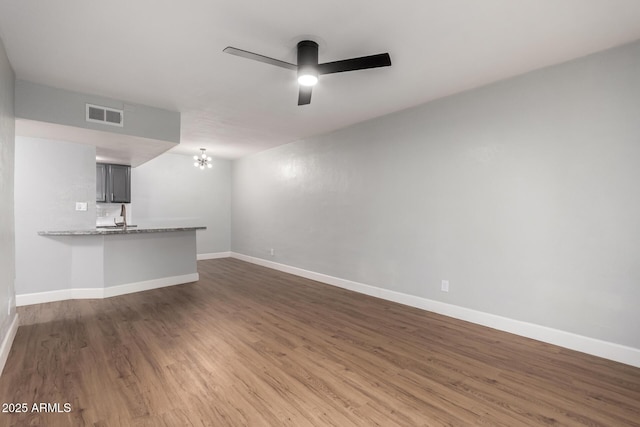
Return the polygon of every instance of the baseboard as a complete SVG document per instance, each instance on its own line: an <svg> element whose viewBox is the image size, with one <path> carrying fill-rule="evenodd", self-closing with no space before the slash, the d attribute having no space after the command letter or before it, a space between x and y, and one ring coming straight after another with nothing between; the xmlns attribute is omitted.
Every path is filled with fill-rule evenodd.
<svg viewBox="0 0 640 427"><path fill-rule="evenodd" d="M21 306L45 303L73 299L81 299L81 296L72 297L72 289L65 289L61 290L24 294L16 294L16 306ZM83 294L82 289L76 290L81 294ZM96 289L97 292L100 289ZM101 298L100 296L95 298Z"/></svg>
<svg viewBox="0 0 640 427"><path fill-rule="evenodd" d="M18 329L19 323L18 315L19 314L15 313L13 319L7 332L0 346L0 376L2 373L5 365L9 355L12 345L14 339Z"/></svg>
<svg viewBox="0 0 640 427"><path fill-rule="evenodd" d="M364 294L399 303L507 332L589 354L640 368L640 349L625 346L572 333L475 310L424 298L384 289L299 268L237 253L231 251L231 257L255 264Z"/></svg>
<svg viewBox="0 0 640 427"><path fill-rule="evenodd" d="M209 253L197 254L197 260L206 260L210 259L227 258L231 256L231 252L228 251L226 252Z"/></svg>
<svg viewBox="0 0 640 427"><path fill-rule="evenodd" d="M199 281L199 273L185 274L187 275L174 276L151 280L131 283L103 288L78 288L16 295L16 306L21 306L51 302L74 299L102 299L132 293L150 290L170 286Z"/></svg>

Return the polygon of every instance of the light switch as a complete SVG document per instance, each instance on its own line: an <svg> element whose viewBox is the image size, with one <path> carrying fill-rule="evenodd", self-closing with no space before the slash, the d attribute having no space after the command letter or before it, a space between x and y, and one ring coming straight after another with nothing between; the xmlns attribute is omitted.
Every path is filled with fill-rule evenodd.
<svg viewBox="0 0 640 427"><path fill-rule="evenodd" d="M76 202L75 206L75 210L78 211L87 211L88 207L88 203L86 202Z"/></svg>

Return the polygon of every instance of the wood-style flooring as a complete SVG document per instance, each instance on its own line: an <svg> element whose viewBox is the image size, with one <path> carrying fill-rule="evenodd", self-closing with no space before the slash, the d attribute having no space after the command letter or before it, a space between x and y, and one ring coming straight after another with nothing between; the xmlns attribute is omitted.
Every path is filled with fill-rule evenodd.
<svg viewBox="0 0 640 427"><path fill-rule="evenodd" d="M199 261L200 282L100 300L74 300L19 308L21 323L0 382L0 403L27 403L29 412L16 414L0 413L0 426L274 426L471 426L478 425L523 426L543 425L640 426L640 369L348 291L232 259ZM71 404L71 412L30 412L34 403Z"/></svg>

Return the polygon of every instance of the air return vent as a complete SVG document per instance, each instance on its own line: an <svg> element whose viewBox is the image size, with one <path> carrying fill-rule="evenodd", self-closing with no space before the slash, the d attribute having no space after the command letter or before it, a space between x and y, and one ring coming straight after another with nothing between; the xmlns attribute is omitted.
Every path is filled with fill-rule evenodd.
<svg viewBox="0 0 640 427"><path fill-rule="evenodd" d="M90 122L99 123L110 125L114 126L123 127L123 110L114 109L112 108L94 105L90 104L86 104L86 121Z"/></svg>

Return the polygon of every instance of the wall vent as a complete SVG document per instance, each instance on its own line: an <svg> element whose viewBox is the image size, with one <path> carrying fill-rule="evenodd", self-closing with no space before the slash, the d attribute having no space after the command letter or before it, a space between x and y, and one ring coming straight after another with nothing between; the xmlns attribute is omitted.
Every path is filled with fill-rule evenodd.
<svg viewBox="0 0 640 427"><path fill-rule="evenodd" d="M100 123L114 126L123 127L124 117L124 111L107 107L89 104L86 104L86 121L89 122Z"/></svg>

